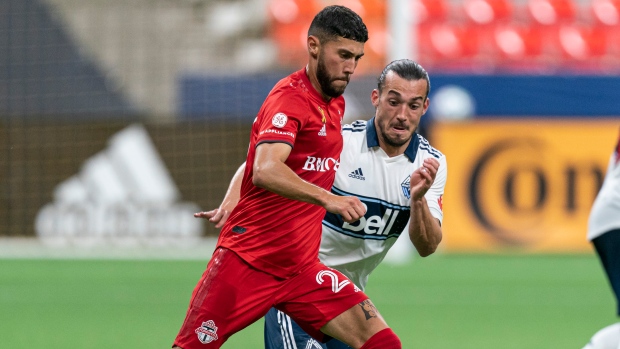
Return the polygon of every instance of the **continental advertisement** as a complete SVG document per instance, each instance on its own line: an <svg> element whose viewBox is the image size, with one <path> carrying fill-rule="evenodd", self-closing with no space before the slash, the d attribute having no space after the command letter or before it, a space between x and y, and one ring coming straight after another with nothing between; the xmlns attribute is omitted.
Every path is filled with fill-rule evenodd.
<svg viewBox="0 0 620 349"><path fill-rule="evenodd" d="M592 203L602 183L609 158L617 141L620 128L620 120L555 120L521 119L517 120L481 120L452 123L442 123L434 125L431 142L447 156L448 176L444 198L443 244L444 251L456 252L505 251L556 253L593 251L586 239L588 217Z"/></svg>

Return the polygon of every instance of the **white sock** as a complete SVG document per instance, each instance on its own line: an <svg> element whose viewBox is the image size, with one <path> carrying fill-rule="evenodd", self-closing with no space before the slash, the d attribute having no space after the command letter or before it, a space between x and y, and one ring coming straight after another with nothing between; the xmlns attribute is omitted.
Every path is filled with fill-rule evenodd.
<svg viewBox="0 0 620 349"><path fill-rule="evenodd" d="M606 327L600 330L592 337L590 341L583 349L620 349L620 323L617 323Z"/></svg>

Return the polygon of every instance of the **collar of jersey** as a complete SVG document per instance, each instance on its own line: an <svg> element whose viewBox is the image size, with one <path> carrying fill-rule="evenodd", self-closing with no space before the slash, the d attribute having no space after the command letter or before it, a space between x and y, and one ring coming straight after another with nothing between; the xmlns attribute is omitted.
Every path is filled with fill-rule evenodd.
<svg viewBox="0 0 620 349"><path fill-rule="evenodd" d="M375 117L374 117L367 121L366 133L367 131L367 145L369 148L374 147L380 147L377 131L374 122ZM417 134L418 133L414 133L413 138L404 153L408 157L411 162L414 162L416 155L419 143L419 138Z"/></svg>

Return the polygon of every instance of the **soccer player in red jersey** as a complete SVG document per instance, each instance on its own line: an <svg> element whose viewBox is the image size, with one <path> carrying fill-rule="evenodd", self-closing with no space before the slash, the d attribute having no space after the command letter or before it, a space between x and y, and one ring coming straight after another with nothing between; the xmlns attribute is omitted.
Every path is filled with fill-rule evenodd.
<svg viewBox="0 0 620 349"><path fill-rule="evenodd" d="M388 326L366 295L341 273L320 263L318 257L321 234L321 222L326 211L342 216L345 221L352 223L364 215L366 209L357 197L330 194L342 147L341 125L344 112L344 99L342 95L363 53L368 36L366 27L359 16L344 6L328 6L316 15L309 28L307 43L309 62L306 67L279 81L267 97L253 124L245 170L241 185L239 202L223 227L215 250L205 272L193 292L185 320L173 346L185 349L218 348L232 335L264 316L272 306L292 317L309 334L321 341L333 336L354 348L369 349L373 348L394 349L401 348L400 340Z"/></svg>

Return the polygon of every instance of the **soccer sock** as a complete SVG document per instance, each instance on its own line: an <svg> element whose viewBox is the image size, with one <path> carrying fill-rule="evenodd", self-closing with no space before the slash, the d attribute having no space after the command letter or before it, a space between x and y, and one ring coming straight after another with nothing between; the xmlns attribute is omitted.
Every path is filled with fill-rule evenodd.
<svg viewBox="0 0 620 349"><path fill-rule="evenodd" d="M594 334L590 341L583 349L620 349L620 323L616 323L600 330Z"/></svg>
<svg viewBox="0 0 620 349"><path fill-rule="evenodd" d="M389 327L378 332L365 342L363 346L359 349L403 349L399 338Z"/></svg>

